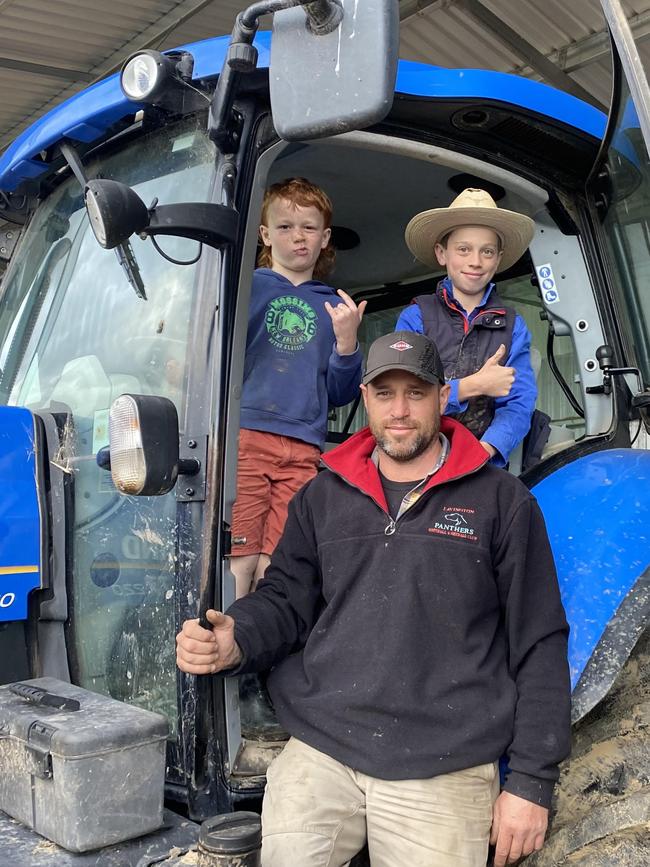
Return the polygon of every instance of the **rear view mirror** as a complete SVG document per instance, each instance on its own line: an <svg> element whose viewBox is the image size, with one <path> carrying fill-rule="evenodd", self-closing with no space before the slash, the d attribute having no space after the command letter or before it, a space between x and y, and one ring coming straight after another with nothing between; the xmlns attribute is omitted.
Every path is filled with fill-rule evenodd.
<svg viewBox="0 0 650 867"><path fill-rule="evenodd" d="M398 0L342 0L344 14L338 28L324 35L318 35L310 29L305 11L301 6L277 12L274 16L270 66L270 95L275 128L284 140L312 139L364 128L383 119L392 106L397 68L399 23Z"/></svg>

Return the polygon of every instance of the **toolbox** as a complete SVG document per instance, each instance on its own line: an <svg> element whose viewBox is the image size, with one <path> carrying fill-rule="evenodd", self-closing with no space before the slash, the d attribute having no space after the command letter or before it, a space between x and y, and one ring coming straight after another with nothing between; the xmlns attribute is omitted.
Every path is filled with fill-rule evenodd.
<svg viewBox="0 0 650 867"><path fill-rule="evenodd" d="M165 747L169 724L164 716L100 695L53 678L39 678L0 687L0 809L48 839L73 852L83 852L137 837L159 828L162 824L165 768Z"/></svg>

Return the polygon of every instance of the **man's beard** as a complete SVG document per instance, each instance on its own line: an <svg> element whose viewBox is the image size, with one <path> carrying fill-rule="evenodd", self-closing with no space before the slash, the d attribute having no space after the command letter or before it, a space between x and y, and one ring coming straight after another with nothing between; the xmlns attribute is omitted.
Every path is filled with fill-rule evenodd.
<svg viewBox="0 0 650 867"><path fill-rule="evenodd" d="M416 458L423 454L439 434L440 424L438 419L432 425L420 430L415 438L408 443L399 443L389 439L384 433L383 427L379 425L369 424L371 432L375 438L378 448L394 460L400 462L407 462Z"/></svg>

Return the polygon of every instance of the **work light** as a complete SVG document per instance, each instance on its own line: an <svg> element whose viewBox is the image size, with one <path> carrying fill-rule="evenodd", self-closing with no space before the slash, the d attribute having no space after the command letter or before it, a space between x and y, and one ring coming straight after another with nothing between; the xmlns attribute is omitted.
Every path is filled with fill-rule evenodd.
<svg viewBox="0 0 650 867"><path fill-rule="evenodd" d="M116 399L111 406L109 415L110 465L114 485L123 493L137 496L165 494L173 488L179 472L179 444L178 421L175 405L169 400L160 396L124 394Z"/></svg>
<svg viewBox="0 0 650 867"><path fill-rule="evenodd" d="M94 179L87 182L84 193L86 207L91 227L99 244L106 249L112 249L122 243L135 233L139 233L147 227L150 219L148 209L137 194L128 185L108 179Z"/></svg>
<svg viewBox="0 0 650 867"><path fill-rule="evenodd" d="M120 80L121 88L128 99L138 102L150 102L154 101L156 93L161 90L165 78L175 74L175 62L160 52L149 50L144 50L128 58L123 67Z"/></svg>
<svg viewBox="0 0 650 867"><path fill-rule="evenodd" d="M196 88L186 87L191 81L194 59L190 52L180 51L165 53L148 49L135 53L126 60L121 72L120 83L123 92L130 101L180 108L184 99L195 95ZM199 92L202 101L208 99Z"/></svg>

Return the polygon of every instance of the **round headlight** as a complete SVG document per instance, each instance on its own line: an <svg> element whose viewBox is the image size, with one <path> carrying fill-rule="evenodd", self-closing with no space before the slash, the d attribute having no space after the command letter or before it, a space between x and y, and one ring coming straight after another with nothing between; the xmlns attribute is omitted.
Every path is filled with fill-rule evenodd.
<svg viewBox="0 0 650 867"><path fill-rule="evenodd" d="M139 234L148 224L150 219L147 207L134 190L127 185L120 182L107 179L94 179L88 181L85 188L85 203L91 227L99 244L106 249L111 249L123 243L134 233Z"/></svg>
<svg viewBox="0 0 650 867"><path fill-rule="evenodd" d="M158 52L140 53L135 55L126 62L121 73L121 87L128 99L139 102L148 100L155 91L159 83L163 68L161 61L162 55Z"/></svg>

